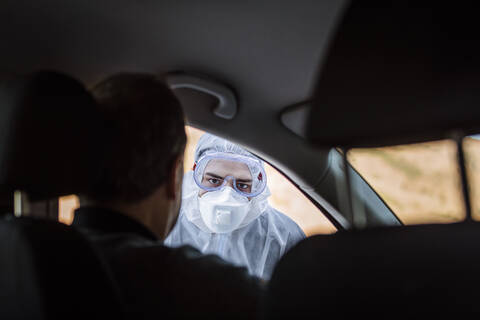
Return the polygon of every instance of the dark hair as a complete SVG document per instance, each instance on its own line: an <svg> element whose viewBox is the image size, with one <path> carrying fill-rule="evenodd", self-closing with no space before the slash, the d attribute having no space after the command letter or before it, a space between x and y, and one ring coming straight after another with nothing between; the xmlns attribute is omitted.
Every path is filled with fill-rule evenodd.
<svg viewBox="0 0 480 320"><path fill-rule="evenodd" d="M183 112L179 102L173 93L162 80L152 74L130 73L121 73L112 76L94 86L92 92L98 103L100 109L109 123L112 142L108 149L109 153L108 160L96 186L91 194L86 194L87 198L99 202L103 201L116 202L135 202L145 198L166 181L177 157L184 152L186 141Z"/></svg>

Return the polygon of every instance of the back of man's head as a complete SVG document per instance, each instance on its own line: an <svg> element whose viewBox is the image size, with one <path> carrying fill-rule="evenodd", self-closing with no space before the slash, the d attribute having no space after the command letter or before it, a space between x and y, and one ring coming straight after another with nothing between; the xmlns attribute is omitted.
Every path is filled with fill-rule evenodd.
<svg viewBox="0 0 480 320"><path fill-rule="evenodd" d="M97 84L92 90L100 109L111 123L112 143L109 147L109 160L97 184L97 188L85 196L89 199L99 203L113 203L117 202L128 203L134 203L142 200L150 195L169 178L171 170L179 156L183 154L186 142L186 138L184 126L184 116L179 102L164 82L153 74L121 73L112 76Z"/></svg>

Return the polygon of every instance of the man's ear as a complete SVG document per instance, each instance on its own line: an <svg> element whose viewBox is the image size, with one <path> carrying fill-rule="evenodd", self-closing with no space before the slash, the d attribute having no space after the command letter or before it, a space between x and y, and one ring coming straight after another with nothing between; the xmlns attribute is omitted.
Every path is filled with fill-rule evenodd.
<svg viewBox="0 0 480 320"><path fill-rule="evenodd" d="M181 187L183 179L183 167L184 157L183 153L178 155L175 159L170 167L167 183L167 187L166 191L168 199L173 200L180 196L181 192Z"/></svg>

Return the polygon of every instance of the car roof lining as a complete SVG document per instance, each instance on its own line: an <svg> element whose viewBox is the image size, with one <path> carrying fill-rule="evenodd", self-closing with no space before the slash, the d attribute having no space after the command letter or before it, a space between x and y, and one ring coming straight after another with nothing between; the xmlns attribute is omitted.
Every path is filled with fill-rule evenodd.
<svg viewBox="0 0 480 320"><path fill-rule="evenodd" d="M288 173L299 164L291 154L318 153L279 124L278 114L284 107L307 99L311 94L314 79L336 21L344 6L345 1L307 1L296 5L275 1L257 2L193 1L189 2L167 1L116 1L114 11L110 3L96 2L51 0L35 4L28 1L7 1L2 2L0 35L7 46L1 49L0 69L21 72L50 68L70 73L91 84L111 73L121 71L143 71L163 73L174 71L183 71L207 75L235 89L239 105L238 115L234 120L226 122L207 113L202 114L197 110L205 110L198 101L195 105L185 105L187 118L193 124L244 144L273 162L278 163ZM314 185L326 168L317 169L324 161L314 156L312 162L295 175L294 179L300 178L301 184ZM296 149L284 155L284 144L270 142L272 138L290 143ZM245 130L245 123L256 127L257 131ZM273 138L271 132L277 132Z"/></svg>
<svg viewBox="0 0 480 320"><path fill-rule="evenodd" d="M0 52L0 70L22 72L48 68L70 73L91 84L111 73L121 71L143 71L163 73L174 71L183 71L207 75L235 89L238 97L239 108L237 118L228 122L198 111L210 107L200 106L201 102L185 106L187 118L193 124L248 146L269 160L276 163L288 174L301 167L293 177L301 185L312 186L320 179L325 169L325 154L321 155L279 124L278 115L281 109L304 100L310 96L318 67L345 1L307 1L295 4L273 1L258 2L194 1L117 1L114 6L106 2L69 1L51 0L33 4L25 0L7 0L2 2L0 35L5 46ZM299 167L297 154L303 154L312 161ZM288 143L294 149L285 154L284 147ZM255 126L257 130L246 130L246 124ZM271 143L273 139L286 143Z"/></svg>
<svg viewBox="0 0 480 320"><path fill-rule="evenodd" d="M7 1L2 2L1 20L4 25L0 34L8 46L1 51L3 68L27 71L41 67L59 69L91 83L113 72L124 70L163 72L178 70L207 74L234 87L241 98L242 109L258 108L250 102L260 105L262 109L278 111L284 107L303 100L310 95L317 68L342 5L342 1L306 2L302 5L293 5L280 2L235 2L215 1L189 2L163 1L116 1L114 10L105 2L70 1L67 5L62 0L48 1L33 5L28 1Z"/></svg>

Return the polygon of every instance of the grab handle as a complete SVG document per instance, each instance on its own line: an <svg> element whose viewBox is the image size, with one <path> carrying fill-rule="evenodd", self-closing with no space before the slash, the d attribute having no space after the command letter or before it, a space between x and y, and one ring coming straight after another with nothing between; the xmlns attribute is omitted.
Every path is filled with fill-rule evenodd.
<svg viewBox="0 0 480 320"><path fill-rule="evenodd" d="M221 118L230 120L234 118L237 112L237 100L232 90L225 85L199 77L186 74L169 74L166 79L168 84L172 90L183 88L186 88L202 92L209 95L213 96L218 99L218 105L214 108L213 113L217 116Z"/></svg>

